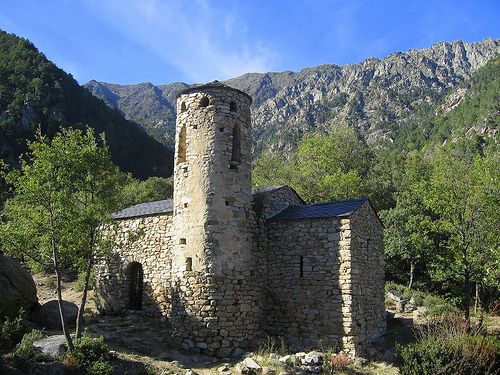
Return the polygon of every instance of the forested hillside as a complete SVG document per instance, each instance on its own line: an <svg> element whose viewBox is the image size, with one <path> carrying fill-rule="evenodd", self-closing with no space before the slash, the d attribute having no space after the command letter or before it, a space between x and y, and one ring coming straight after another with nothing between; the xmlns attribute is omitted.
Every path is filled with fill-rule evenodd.
<svg viewBox="0 0 500 375"><path fill-rule="evenodd" d="M498 259L500 259L498 224L500 220L500 185L498 131L500 124L500 63L497 57L474 73L470 79L464 82L430 107L418 107L401 126L390 129L394 137L393 141L384 143L384 147L368 145L354 128L344 124L333 124L330 132L305 135L298 144L297 150L284 159L279 151L265 151L255 161L253 178L256 186L287 184L295 188L305 200L312 202L368 196L377 209L385 225L386 278L426 291L432 290L447 297L448 301L466 310L467 317L474 289L476 306L494 309L500 293Z"/></svg>
<svg viewBox="0 0 500 375"><path fill-rule="evenodd" d="M148 136L140 126L124 119L119 112L110 108L83 88L68 74L54 65L28 41L0 30L0 158L11 165L19 165L18 158L26 150L27 142L34 139L35 134L39 131L52 137L59 129L70 127L78 128L91 127L97 134L104 133L114 162L125 172L131 172L136 178L146 178L150 176L169 176L172 171L172 151Z"/></svg>
<svg viewBox="0 0 500 375"><path fill-rule="evenodd" d="M499 41L490 39L476 43L456 42L435 44L431 48L394 53L381 60L372 58L359 63L342 66L328 65L306 68L299 72L263 73L250 73L224 82L249 94L254 99L253 110L254 151L256 155L265 150L280 150L288 154L293 151L303 135L319 131L328 132L336 124L344 122L355 128L367 143L395 142L402 133L397 130L407 124L408 129L418 114L435 110L434 106L446 95L469 79L472 74L497 55L499 48ZM143 125L149 133L164 144L173 145L175 110L175 93L187 87L183 82L158 86L147 83L136 85L120 85L91 81L85 85L92 93L106 101L111 107L119 109L126 117Z"/></svg>

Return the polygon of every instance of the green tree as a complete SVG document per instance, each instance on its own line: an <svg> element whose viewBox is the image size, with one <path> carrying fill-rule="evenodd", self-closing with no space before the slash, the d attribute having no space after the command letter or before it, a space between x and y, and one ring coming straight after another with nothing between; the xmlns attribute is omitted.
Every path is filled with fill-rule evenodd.
<svg viewBox="0 0 500 375"><path fill-rule="evenodd" d="M294 163L285 160L283 156L279 152L271 151L263 153L254 161L252 177L252 182L255 187L259 188L271 186L286 185L291 185L292 173L289 166Z"/></svg>
<svg viewBox="0 0 500 375"><path fill-rule="evenodd" d="M5 219L2 228L2 248L12 254L26 257L50 269L55 273L57 285L57 295L63 331L66 338L69 350L73 350L73 342L65 322L62 306L61 275L62 266L71 265L84 268L86 274L84 291L78 314L76 336L80 338L82 331L82 318L86 301L90 274L97 251L105 251L107 239L103 238L102 233L98 228L111 221L111 212L118 206L120 191L119 186L120 172L111 162L108 150L105 146L101 147L91 131L65 130L56 135L52 141L41 135L29 145L29 158L22 163L21 170L8 173L7 178L15 190L15 197L6 202L4 211Z"/></svg>
<svg viewBox="0 0 500 375"><path fill-rule="evenodd" d="M355 130L345 125L334 126L329 134L307 135L301 141L296 156L294 171L292 181L296 189L306 201L312 202L352 198L359 196L367 191L363 177L367 174L370 164L370 151L366 144L359 138Z"/></svg>
<svg viewBox="0 0 500 375"><path fill-rule="evenodd" d="M121 208L127 207L141 203L168 199L173 197L173 178L151 177L146 180L142 181L135 179L129 175L126 175L122 183L123 187L123 192L122 201L120 205Z"/></svg>
<svg viewBox="0 0 500 375"><path fill-rule="evenodd" d="M456 282L462 295L462 302L466 321L470 319L470 301L471 283L483 281L494 282L498 288L498 269L500 254L498 247L500 236L497 225L500 221L499 203L500 191L498 166L500 165L500 158L498 152L483 157L479 155L470 163L446 148L436 156L433 170L429 180L429 185L424 195L424 203L436 217L434 221L435 231L441 234L440 249L434 255L436 259L433 265L433 277L437 280Z"/></svg>
<svg viewBox="0 0 500 375"><path fill-rule="evenodd" d="M412 152L407 158L399 189L395 194L396 204L394 208L380 212L385 226L384 235L384 242L385 252L389 263L396 264L395 269L399 270L404 266L409 270L408 277L408 288L412 289L416 270L422 271L430 260L430 254L434 245L432 230L432 218L422 199L422 192L426 189L431 171L431 165L421 152Z"/></svg>
<svg viewBox="0 0 500 375"><path fill-rule="evenodd" d="M345 125L332 126L331 132L327 134L306 135L302 139L297 150L288 160L275 151L262 154L254 163L253 176L253 186L260 187L278 185L291 185L305 201L314 202L358 197L367 191L364 179L370 167L371 152L368 147L358 136L355 130Z"/></svg>

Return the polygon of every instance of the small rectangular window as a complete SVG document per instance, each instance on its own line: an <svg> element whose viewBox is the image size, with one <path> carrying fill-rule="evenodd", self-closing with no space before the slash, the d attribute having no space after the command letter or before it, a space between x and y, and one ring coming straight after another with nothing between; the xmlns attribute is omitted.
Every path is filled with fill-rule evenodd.
<svg viewBox="0 0 500 375"><path fill-rule="evenodd" d="M192 271L192 259L191 257L187 257L186 259L185 268L186 266L186 271Z"/></svg>
<svg viewBox="0 0 500 375"><path fill-rule="evenodd" d="M179 243L180 244L186 244L187 243L186 238L180 238Z"/></svg>
<svg viewBox="0 0 500 375"><path fill-rule="evenodd" d="M183 207L186 208L188 207L188 203L183 203Z"/></svg>

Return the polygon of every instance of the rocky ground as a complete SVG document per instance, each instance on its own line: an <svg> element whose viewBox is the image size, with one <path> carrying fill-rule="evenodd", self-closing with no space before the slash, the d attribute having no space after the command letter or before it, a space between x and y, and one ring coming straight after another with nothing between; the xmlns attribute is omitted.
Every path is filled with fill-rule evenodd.
<svg viewBox="0 0 500 375"><path fill-rule="evenodd" d="M328 368L333 354L326 348L317 348L317 351L289 354L282 348L276 348L267 343L254 353L242 353L240 358L217 359L198 354L188 353L178 350L171 339L171 328L168 322L146 317L139 313L131 311L124 316L102 316L96 313L93 292L90 292L86 317L87 332L93 336L103 336L105 341L115 354L119 365L116 373L125 374L169 374L204 375L240 373L287 374L317 373ZM394 344L410 342L413 338L412 330L413 314L395 314L389 323L388 332L385 340L372 347L367 355L372 361L358 358L345 369L346 374L397 374L397 368L393 365L394 357ZM43 303L54 298L54 280L50 277L35 275L34 279L37 287L39 302ZM82 293L77 291L75 282L64 283L63 296L65 300L79 304ZM339 354L337 360L341 365L347 357ZM57 331L47 331L49 335L61 334Z"/></svg>

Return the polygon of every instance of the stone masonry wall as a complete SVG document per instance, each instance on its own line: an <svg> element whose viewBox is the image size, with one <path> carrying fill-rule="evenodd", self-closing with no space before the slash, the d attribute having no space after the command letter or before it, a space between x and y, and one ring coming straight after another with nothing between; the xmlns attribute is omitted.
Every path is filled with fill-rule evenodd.
<svg viewBox="0 0 500 375"><path fill-rule="evenodd" d="M251 139L250 98L245 94L217 83L211 83L180 94L177 100L178 113L176 127L176 164L174 168L174 227L175 235L172 268L173 305L172 322L184 347L223 357L229 355L235 347L248 348L257 340L262 305L261 288L262 279L260 272L256 246L256 221L252 206L251 177Z"/></svg>
<svg viewBox="0 0 500 375"><path fill-rule="evenodd" d="M343 297L344 291L342 283L349 280L339 280L339 271L347 266L348 259L339 244L341 223L338 219L310 219L294 221L268 221L268 264L266 312L267 320L265 327L267 333L273 336L284 336L290 344L309 346L316 344L320 340L329 345L339 344L351 326L351 322L343 319L344 302Z"/></svg>
<svg viewBox="0 0 500 375"><path fill-rule="evenodd" d="M253 194L254 198L254 208L257 214L258 218L264 222L285 209L291 205L303 205L304 203L298 194L291 188L287 186L280 187L258 190Z"/></svg>
<svg viewBox="0 0 500 375"><path fill-rule="evenodd" d="M354 334L358 343L369 342L374 340L385 334L386 328L384 297L384 283L385 277L384 272L383 227L371 205L367 201L351 216L352 282Z"/></svg>
<svg viewBox="0 0 500 375"><path fill-rule="evenodd" d="M171 312L171 274L170 270L172 243L172 214L159 215L116 220L116 228L109 228L110 232L116 230L116 241L118 245L112 251L111 255L104 260L100 260L97 264L96 281L96 295L98 299L98 306L101 311L108 313L121 313L128 308L129 300L130 266L133 261L142 264L144 285L143 289L143 301L142 306L145 313L152 316L169 316Z"/></svg>

